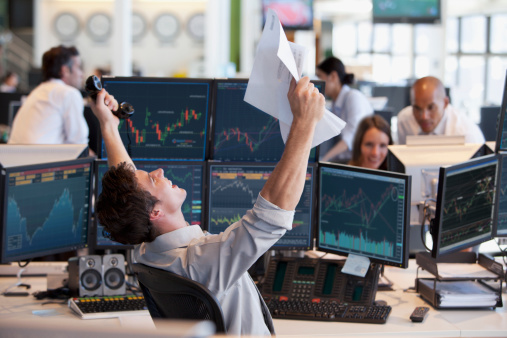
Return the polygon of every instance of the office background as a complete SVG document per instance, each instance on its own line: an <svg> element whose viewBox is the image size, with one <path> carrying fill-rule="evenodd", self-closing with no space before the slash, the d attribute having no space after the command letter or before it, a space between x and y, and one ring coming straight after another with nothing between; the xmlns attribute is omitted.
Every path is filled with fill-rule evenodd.
<svg viewBox="0 0 507 338"><path fill-rule="evenodd" d="M20 90L29 90L30 69L40 67L41 57L44 51L57 44L76 45L84 60L85 74L91 73L96 67L111 71L112 75L140 74L144 76L233 77L248 77L253 64L255 49L262 31L262 0L194 0L190 1L128 0L93 1L67 0L1 0L0 5L0 42L2 49L0 74L12 69L21 75ZM384 84L404 85L416 78L431 75L441 78L451 90L451 103L480 123L480 106L500 105L504 76L507 65L507 41L504 33L507 29L507 0L441 0L442 16L437 24L406 24L372 23L372 0L314 0L314 24L311 30L286 31L289 39L306 46L310 51L305 70L306 74L313 75L316 62L331 54L341 58L351 71L356 74L356 79Z"/></svg>

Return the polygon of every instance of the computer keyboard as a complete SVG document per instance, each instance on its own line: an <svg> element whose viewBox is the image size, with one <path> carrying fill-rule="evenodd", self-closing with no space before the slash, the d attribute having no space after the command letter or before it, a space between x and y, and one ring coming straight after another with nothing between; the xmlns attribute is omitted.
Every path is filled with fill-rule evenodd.
<svg viewBox="0 0 507 338"><path fill-rule="evenodd" d="M331 301L322 300L318 302L296 300L286 300L272 299L267 302L267 305L273 318L281 319L311 320L361 323L384 324L386 321L391 311L391 306L357 305L346 305Z"/></svg>
<svg viewBox="0 0 507 338"><path fill-rule="evenodd" d="M139 296L129 295L127 296L93 297L71 298L68 302L68 306L82 319L92 319L111 318L130 315L150 315L143 296Z"/></svg>

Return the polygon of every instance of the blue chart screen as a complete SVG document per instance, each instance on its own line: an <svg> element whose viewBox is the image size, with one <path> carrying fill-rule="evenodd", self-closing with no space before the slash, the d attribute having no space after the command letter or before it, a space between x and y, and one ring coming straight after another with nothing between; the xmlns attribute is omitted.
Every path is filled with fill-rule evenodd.
<svg viewBox="0 0 507 338"><path fill-rule="evenodd" d="M496 179L497 161L496 159L489 162L474 165L449 171L446 176L441 214L440 253L480 239L486 240L490 238L492 232L494 208L494 200Z"/></svg>
<svg viewBox="0 0 507 338"><path fill-rule="evenodd" d="M500 177L500 181L498 185L499 190L497 195L499 199L498 202L498 217L497 230L497 234L503 236L507 235L507 156L502 156L502 171Z"/></svg>
<svg viewBox="0 0 507 338"><path fill-rule="evenodd" d="M247 86L247 82L218 82L216 94L214 126L213 159L224 161L274 162L280 161L285 145L282 139L278 120L245 102L244 98ZM310 157L310 162L315 162L316 148L313 148ZM320 85L316 86L321 90Z"/></svg>
<svg viewBox="0 0 507 338"><path fill-rule="evenodd" d="M319 192L319 247L331 250L385 260L397 263L402 263L403 248L405 181L401 179L327 167L320 167L321 180Z"/></svg>
<svg viewBox="0 0 507 338"><path fill-rule="evenodd" d="M209 174L210 178L208 205L208 229L210 233L217 234L224 231L228 226L239 220L253 207L258 195L275 166L221 165L211 165ZM305 187L300 201L296 208L293 224L293 229L289 231L274 245L279 248L288 247L306 248L311 246L312 195L313 187L313 167L308 167Z"/></svg>
<svg viewBox="0 0 507 338"><path fill-rule="evenodd" d="M203 172L204 164L198 164L194 165L163 163L143 163L135 162L136 168L142 170L149 172L160 168L164 171L164 175L175 185L187 192L187 196L185 201L182 206L182 210L186 221L190 224L195 225L201 225L202 221L202 194L204 174ZM97 246L122 245L103 236L103 227L97 221ZM102 192L102 179L108 168L107 163L101 163L98 167L98 185L97 196Z"/></svg>
<svg viewBox="0 0 507 338"><path fill-rule="evenodd" d="M6 242L4 246L5 258L23 256L27 257L63 248L70 248L87 243L89 212L90 174L90 163L19 172L12 172L8 174L7 212L6 225Z"/></svg>
<svg viewBox="0 0 507 338"><path fill-rule="evenodd" d="M104 88L119 100L128 102L133 105L136 113L129 119L120 121L119 129L124 145L128 144L127 129L131 136L132 159L195 160L205 160L206 139L210 88L210 83L168 82L148 82L108 81L104 82ZM107 158L104 146L101 157Z"/></svg>

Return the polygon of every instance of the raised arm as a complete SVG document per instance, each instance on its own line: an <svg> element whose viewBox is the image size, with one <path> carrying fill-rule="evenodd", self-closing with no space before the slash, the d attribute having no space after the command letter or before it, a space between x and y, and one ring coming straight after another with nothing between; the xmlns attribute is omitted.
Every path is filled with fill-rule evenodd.
<svg viewBox="0 0 507 338"><path fill-rule="evenodd" d="M287 93L293 116L293 120L286 144L284 152L281 159L265 184L260 194L267 200L285 210L294 210L298 203L303 192L307 169L310 151L316 125L323 116L325 109L325 99L314 86L310 81L308 77L304 77L297 84L292 78L288 94Z"/></svg>
<svg viewBox="0 0 507 338"><path fill-rule="evenodd" d="M103 140L104 141L108 157L108 166L115 166L122 162L126 162L134 165L123 144L118 130L119 118L112 114L112 110L118 109L118 103L113 96L103 89L97 94L96 101L90 103L92 110L99 121Z"/></svg>

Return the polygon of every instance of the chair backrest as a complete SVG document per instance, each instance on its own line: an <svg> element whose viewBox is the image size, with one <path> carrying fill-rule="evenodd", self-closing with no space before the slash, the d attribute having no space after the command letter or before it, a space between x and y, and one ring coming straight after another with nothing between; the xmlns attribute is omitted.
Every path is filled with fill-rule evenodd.
<svg viewBox="0 0 507 338"><path fill-rule="evenodd" d="M209 320L215 323L217 332L220 333L226 333L223 313L219 303L215 296L205 287L199 283L171 272L153 267L150 267L140 263L134 263L133 269L143 293L151 316L153 318L188 319L192 319Z"/></svg>

